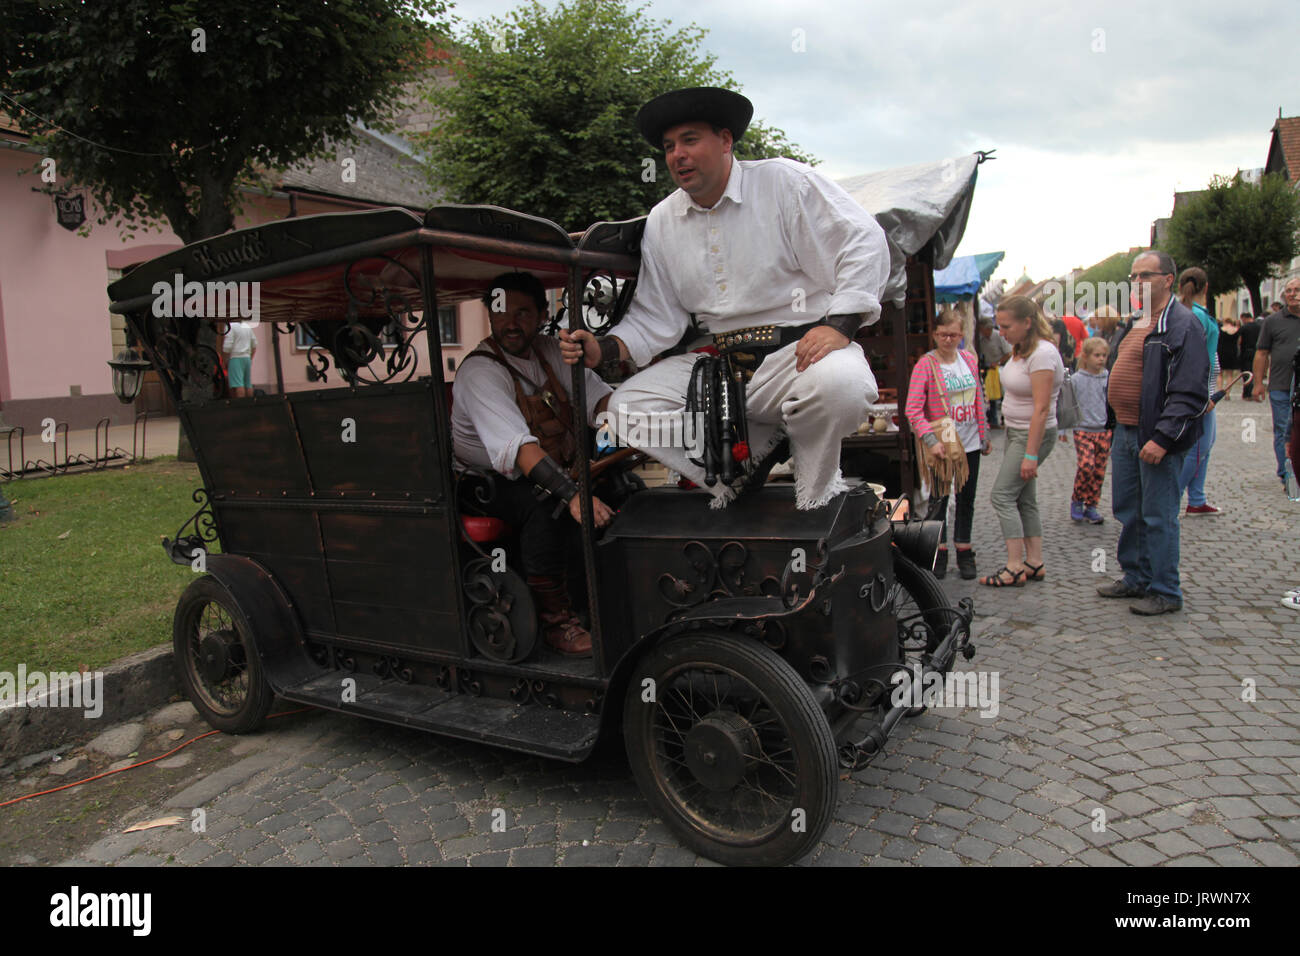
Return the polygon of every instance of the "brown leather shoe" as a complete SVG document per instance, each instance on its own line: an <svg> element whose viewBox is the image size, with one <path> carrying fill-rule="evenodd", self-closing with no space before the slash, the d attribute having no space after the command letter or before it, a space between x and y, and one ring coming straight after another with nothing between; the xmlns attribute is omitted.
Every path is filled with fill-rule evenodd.
<svg viewBox="0 0 1300 956"><path fill-rule="evenodd" d="M581 627L579 619L571 614L561 620L547 620L548 615L543 614L542 621L544 632L544 639L549 646L560 653L572 656L589 656L592 652L592 644L589 632Z"/></svg>
<svg viewBox="0 0 1300 956"><path fill-rule="evenodd" d="M586 656L592 654L592 644L589 632L583 628L572 607L564 578L530 575L527 582L537 603L544 639L548 646L563 654L573 656Z"/></svg>

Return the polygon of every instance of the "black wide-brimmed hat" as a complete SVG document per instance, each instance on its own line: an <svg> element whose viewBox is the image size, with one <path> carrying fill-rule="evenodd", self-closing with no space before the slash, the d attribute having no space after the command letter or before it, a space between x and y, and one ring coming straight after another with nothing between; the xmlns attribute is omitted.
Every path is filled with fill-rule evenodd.
<svg viewBox="0 0 1300 956"><path fill-rule="evenodd" d="M753 105L746 97L733 91L710 87L696 87L668 92L649 101L637 112L636 121L638 130L654 148L662 148L664 131L678 124L689 122L707 122L730 130L734 142L738 141L746 130L753 116Z"/></svg>

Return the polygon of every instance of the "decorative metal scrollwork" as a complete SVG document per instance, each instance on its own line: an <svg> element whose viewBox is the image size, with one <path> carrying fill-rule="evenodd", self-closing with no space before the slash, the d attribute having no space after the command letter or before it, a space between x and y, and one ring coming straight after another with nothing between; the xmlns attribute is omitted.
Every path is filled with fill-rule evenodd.
<svg viewBox="0 0 1300 956"><path fill-rule="evenodd" d="M210 496L205 488L198 488L192 494L192 500L201 507L180 527L174 540L165 538L162 543L172 562L182 565L191 565L200 552L208 551L207 545L220 539L215 523L215 516L211 508ZM193 527L192 533L186 534L186 529Z"/></svg>
<svg viewBox="0 0 1300 956"><path fill-rule="evenodd" d="M468 623L471 640L480 653L493 660L513 663L525 659L534 649L537 630L536 614L530 590L522 579L511 570L493 571L491 559L484 557L471 562L465 567L463 587L471 605L468 614Z"/></svg>
<svg viewBox="0 0 1300 956"><path fill-rule="evenodd" d="M372 666L373 673L382 678L394 677L402 683L412 683L414 676L412 669L395 656L384 656L377 660Z"/></svg>
<svg viewBox="0 0 1300 956"><path fill-rule="evenodd" d="M585 273L580 306L583 325L596 335L606 334L626 312L634 293L636 282L635 278L619 278L611 272L598 270ZM547 327L548 334L553 334L570 312L569 288L566 284L561 299L561 306ZM571 321L569 327L575 327Z"/></svg>
<svg viewBox="0 0 1300 956"><path fill-rule="evenodd" d="M532 683L531 689L533 698L538 702L548 707L555 708L562 708L562 703L557 694L551 690L548 684L544 681L540 679L535 679Z"/></svg>
<svg viewBox="0 0 1300 956"><path fill-rule="evenodd" d="M877 572L869 584L864 584L859 591L859 597L868 600L872 611L877 614L893 602L894 593L887 578L882 572Z"/></svg>
<svg viewBox="0 0 1300 956"><path fill-rule="evenodd" d="M184 399L205 401L221 397L226 392L226 373L217 350L206 339L210 337L215 344L215 333L204 330L202 324L186 318L149 316L144 320L149 323L150 333L148 340L152 346L152 357L159 370L170 376L180 390Z"/></svg>
<svg viewBox="0 0 1300 956"><path fill-rule="evenodd" d="M679 609L697 606L709 598L754 596L776 596L780 594L780 584L774 576L768 575L756 584L745 581L745 569L749 561L748 551L743 543L734 540L723 543L716 556L708 546L697 540L691 540L682 545L682 552L690 566L692 572L682 577L665 572L658 577L658 589L661 597L675 608Z"/></svg>
<svg viewBox="0 0 1300 956"><path fill-rule="evenodd" d="M418 369L418 356L415 346L416 336L428 327L429 317L416 311L423 306L413 291L420 288L420 278L410 267L389 256L375 255L352 261L344 272L343 281L348 303L341 322L319 320L303 322L314 341L307 354L311 377L324 381L332 364L351 387L409 381ZM378 274L360 269L359 264L368 261L385 263ZM385 273L400 281L384 278Z"/></svg>
<svg viewBox="0 0 1300 956"><path fill-rule="evenodd" d="M470 669L458 668L457 673L459 689L461 693L466 693L472 696L481 696L483 689L481 684Z"/></svg>
<svg viewBox="0 0 1300 956"><path fill-rule="evenodd" d="M827 584L838 580L845 574L843 566L836 573L828 574L826 570L828 559L828 548L826 538L820 538L816 543L816 561L809 567L802 571L796 570L796 556L791 556L782 573L779 592L788 608L794 608L803 597L797 581L793 580L795 574L810 573L812 578L808 593L810 595ZM830 615L830 603L828 598L822 602L822 613ZM803 563L807 564L807 559L804 555Z"/></svg>

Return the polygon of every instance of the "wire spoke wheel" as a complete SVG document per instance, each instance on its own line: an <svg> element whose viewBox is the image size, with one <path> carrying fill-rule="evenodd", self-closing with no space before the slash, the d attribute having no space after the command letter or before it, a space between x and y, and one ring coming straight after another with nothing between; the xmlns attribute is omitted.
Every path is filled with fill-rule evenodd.
<svg viewBox="0 0 1300 956"><path fill-rule="evenodd" d="M274 696L264 677L251 637L251 629L244 614L230 592L212 577L206 576L193 582L181 597L174 616L173 633L173 652L181 682L194 706L212 727L231 733L242 733L255 729L263 721Z"/></svg>
<svg viewBox="0 0 1300 956"><path fill-rule="evenodd" d="M649 652L626 698L624 727L630 762L639 784L657 812L695 851L726 864L774 865L792 861L814 846L830 820L839 780L830 726L805 684L792 667L769 648L730 635L689 635L668 641Z"/></svg>
<svg viewBox="0 0 1300 956"><path fill-rule="evenodd" d="M900 657L911 674L933 672L930 658L941 642L953 620L948 600L937 578L929 571L909 559L895 547L893 551L895 582L891 596L897 623ZM909 709L908 716L915 716L926 711L924 705ZM951 659L943 672L951 669Z"/></svg>

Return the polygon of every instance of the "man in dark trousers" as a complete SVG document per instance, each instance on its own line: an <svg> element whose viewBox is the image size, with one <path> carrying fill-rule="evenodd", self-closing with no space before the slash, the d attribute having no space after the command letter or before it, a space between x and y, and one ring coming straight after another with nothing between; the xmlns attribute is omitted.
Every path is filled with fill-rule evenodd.
<svg viewBox="0 0 1300 956"><path fill-rule="evenodd" d="M1287 280L1284 290L1285 307L1278 309L1263 321L1256 347L1253 368L1255 381L1259 387L1253 393L1253 400L1261 402L1267 397L1272 407L1274 449L1277 467L1277 476L1285 483L1286 446L1291 426L1292 357L1300 346L1300 276ZM1265 375L1269 379L1265 388Z"/></svg>
<svg viewBox="0 0 1300 956"><path fill-rule="evenodd" d="M504 520L518 531L523 568L538 608L544 641L559 653L582 656L591 654L591 638L575 612L568 586L566 553L581 518L578 488L568 473L585 437L572 434L572 411L566 384L570 381L555 339L538 332L547 315L543 284L530 273L505 273L495 278L481 299L489 312L491 333L463 360L453 386L452 435L455 460L461 465L494 475L492 495L486 499L473 497L470 482L462 484L463 503ZM591 371L586 372L586 420L595 427L613 391ZM593 516L597 528L608 524L613 514L606 504L593 496Z"/></svg>
<svg viewBox="0 0 1300 956"><path fill-rule="evenodd" d="M1179 574L1181 470L1186 451L1198 441L1208 401L1209 359L1204 331L1195 315L1172 295L1177 267L1167 252L1151 251L1135 258L1129 280L1139 300L1139 313L1121 328L1108 385L1108 403L1116 421L1111 454L1113 513L1122 526L1116 552L1124 577L1098 588L1100 596L1112 598L1141 598L1129 608L1134 613L1154 616L1183 608Z"/></svg>
<svg viewBox="0 0 1300 956"><path fill-rule="evenodd" d="M1244 371L1252 371L1255 353L1261 325L1255 321L1252 313L1244 313L1241 317L1241 329L1238 342L1239 346L1239 366ZM1243 385L1242 397L1249 400L1252 396L1253 381Z"/></svg>

